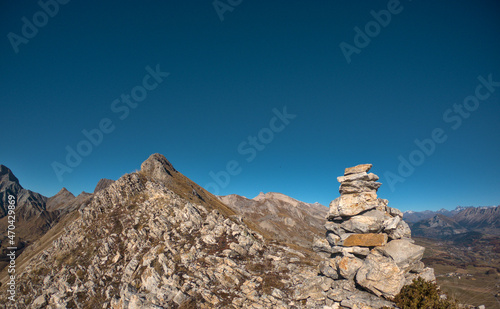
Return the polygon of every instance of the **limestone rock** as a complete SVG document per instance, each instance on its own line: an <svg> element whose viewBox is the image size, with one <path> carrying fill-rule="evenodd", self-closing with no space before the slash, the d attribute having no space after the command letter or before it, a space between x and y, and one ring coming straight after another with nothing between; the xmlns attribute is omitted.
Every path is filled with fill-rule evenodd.
<svg viewBox="0 0 500 309"><path fill-rule="evenodd" d="M376 193L372 192L365 192L361 193L347 194L342 195L331 204L330 207L329 218L337 211L339 215L343 217L352 216L356 215L364 211L375 208L379 205L377 199Z"/></svg>
<svg viewBox="0 0 500 309"><path fill-rule="evenodd" d="M356 166L348 168L345 169L344 174L346 176L352 174L367 172L372 168L372 164L361 164Z"/></svg>
<svg viewBox="0 0 500 309"><path fill-rule="evenodd" d="M320 262L320 263L318 267L319 273L325 276L335 280L338 279L338 274L336 264L334 259L330 259Z"/></svg>
<svg viewBox="0 0 500 309"><path fill-rule="evenodd" d="M341 239L340 237L332 232L327 232L326 239L330 245L331 247L335 246L340 243Z"/></svg>
<svg viewBox="0 0 500 309"><path fill-rule="evenodd" d="M382 233L380 234L369 233L367 234L355 234L351 235L344 241L343 245L346 247L358 246L359 247L371 247L382 246L386 244L388 239L387 234Z"/></svg>
<svg viewBox="0 0 500 309"><path fill-rule="evenodd" d="M344 182L340 185L339 192L341 194L350 194L354 193L371 192L376 192L382 184L378 182L369 181L357 180L355 181L348 182Z"/></svg>
<svg viewBox="0 0 500 309"><path fill-rule="evenodd" d="M333 251L332 252L332 248L326 239L315 238L313 242L312 249L323 256L327 257L331 255Z"/></svg>
<svg viewBox="0 0 500 309"><path fill-rule="evenodd" d="M402 271L391 258L376 254L369 254L356 274L356 282L360 285L369 290L378 296L382 296L386 298L392 298L398 294L405 282L405 278Z"/></svg>
<svg viewBox="0 0 500 309"><path fill-rule="evenodd" d="M421 278L425 280L426 281L435 282L436 280L433 268L428 268L428 267L423 269L420 273L416 274L417 273L408 273L405 277L405 285L407 285L411 284L414 279Z"/></svg>
<svg viewBox="0 0 500 309"><path fill-rule="evenodd" d="M393 216L399 216L397 217L403 218L403 212L398 209L386 206L388 207L386 208L389 213Z"/></svg>
<svg viewBox="0 0 500 309"><path fill-rule="evenodd" d="M356 233L377 233L381 231L385 220L389 218L383 212L376 210L371 210L361 215L355 216L342 223L341 226L345 231Z"/></svg>
<svg viewBox="0 0 500 309"><path fill-rule="evenodd" d="M363 261L360 258L352 257L345 256L339 261L338 266L339 273L343 278L351 280L355 277L356 273L361 266L363 265Z"/></svg>
<svg viewBox="0 0 500 309"><path fill-rule="evenodd" d="M366 172L362 172L362 173L353 174L346 176L341 176L337 177L337 181L340 183L350 182L355 181L361 181L372 182L378 180L379 178L378 176L372 173L368 174Z"/></svg>
<svg viewBox="0 0 500 309"><path fill-rule="evenodd" d="M327 231L327 233L330 232L338 236L342 236L341 235L346 233L342 228L340 223L339 223L328 221L324 226Z"/></svg>
<svg viewBox="0 0 500 309"><path fill-rule="evenodd" d="M425 249L425 248L411 243L408 239L398 239L391 241L384 246L377 248L379 250L386 256L391 257L401 270L402 270L406 273L416 264L422 259Z"/></svg>
<svg viewBox="0 0 500 309"><path fill-rule="evenodd" d="M370 253L370 249L365 247L359 247L353 246L355 247L343 247L342 253L343 252L349 254L353 254L357 256L365 257Z"/></svg>
<svg viewBox="0 0 500 309"><path fill-rule="evenodd" d="M395 229L389 231L388 233L390 238L392 239L411 238L411 230L409 226L405 221L401 220L400 220L397 225Z"/></svg>

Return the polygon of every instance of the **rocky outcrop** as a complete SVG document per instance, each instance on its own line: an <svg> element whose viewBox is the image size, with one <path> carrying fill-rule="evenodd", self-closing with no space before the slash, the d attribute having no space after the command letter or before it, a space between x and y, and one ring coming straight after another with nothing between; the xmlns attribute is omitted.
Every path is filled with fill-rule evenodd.
<svg viewBox="0 0 500 309"><path fill-rule="evenodd" d="M94 190L94 193L96 193L106 188L113 183L114 183L114 180L103 178L104 179L100 179Z"/></svg>
<svg viewBox="0 0 500 309"><path fill-rule="evenodd" d="M316 239L312 248L327 259L319 265L319 275L338 281L350 282L348 285L361 287L363 291L354 288L346 292L346 297L356 298L367 291L376 296L390 299L397 295L403 286L410 283L414 278L421 277L430 281L435 280L432 269L424 267L421 261L425 248L414 244L409 226L402 219L403 215L401 211L388 206L388 201L377 197L377 191L381 184L377 182L378 176L372 173L368 173L372 166L371 164L363 164L345 170L344 176L336 178L340 183L340 196L331 202L326 225L326 239ZM333 287L328 293L338 293Z"/></svg>

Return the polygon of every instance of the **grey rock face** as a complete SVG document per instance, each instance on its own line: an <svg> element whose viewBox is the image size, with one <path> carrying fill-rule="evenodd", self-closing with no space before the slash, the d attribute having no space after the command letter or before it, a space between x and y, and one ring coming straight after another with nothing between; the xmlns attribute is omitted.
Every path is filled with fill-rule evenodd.
<svg viewBox="0 0 500 309"><path fill-rule="evenodd" d="M391 258L375 254L370 254L364 261L363 265L361 266L356 275L356 282L373 293L378 296L382 296L387 298L391 298L397 295L405 283L405 278L404 273Z"/></svg>
<svg viewBox="0 0 500 309"><path fill-rule="evenodd" d="M141 171L152 178L160 181L167 182L171 179L173 173L177 172L170 162L162 155L157 153L151 155L147 160L142 163L141 167Z"/></svg>
<svg viewBox="0 0 500 309"><path fill-rule="evenodd" d="M100 179L94 190L94 194L102 190L107 188L107 187L113 183L114 183L114 180L103 178L104 179Z"/></svg>
<svg viewBox="0 0 500 309"><path fill-rule="evenodd" d="M391 241L386 245L376 249L382 252L384 256L390 257L398 266L401 269L405 272L409 272L415 265L415 264L419 263L423 256L425 248L412 243L407 239L398 239Z"/></svg>

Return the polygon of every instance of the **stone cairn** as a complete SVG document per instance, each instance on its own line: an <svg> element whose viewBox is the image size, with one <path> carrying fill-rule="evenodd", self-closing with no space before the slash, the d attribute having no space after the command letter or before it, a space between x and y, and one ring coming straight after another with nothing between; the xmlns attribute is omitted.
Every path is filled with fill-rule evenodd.
<svg viewBox="0 0 500 309"><path fill-rule="evenodd" d="M435 281L434 270L430 268L426 268L421 261L425 248L414 244L408 224L402 220L403 214L400 210L388 206L388 200L377 198L376 192L382 183L376 182L380 177L372 173L367 173L371 168L372 164L364 164L345 169L344 176L336 178L340 183L340 196L331 202L326 225L326 239L315 239L313 249L327 259L319 264L319 275L336 280L348 281L350 285L384 298L389 299L398 294L404 285L410 284L414 278L421 277L428 281Z"/></svg>

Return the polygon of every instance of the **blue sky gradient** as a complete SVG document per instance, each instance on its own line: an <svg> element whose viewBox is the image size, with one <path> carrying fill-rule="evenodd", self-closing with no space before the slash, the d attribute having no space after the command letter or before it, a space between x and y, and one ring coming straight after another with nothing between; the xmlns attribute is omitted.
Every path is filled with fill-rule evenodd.
<svg viewBox="0 0 500 309"><path fill-rule="evenodd" d="M217 10L211 1L149 1L61 2L41 0L49 5L53 17L48 16L38 2L3 2L0 12L3 38L0 42L0 99L3 131L0 147L0 163L10 167L26 188L51 196L64 187L75 194L92 191L100 178L114 179L140 168L140 164L152 153L162 153L181 172L210 191L222 195L235 193L252 198L262 192L280 192L307 202L319 202L326 205L339 195L336 177L342 175L344 168L362 163L370 163L383 184L378 194L400 210L419 210L500 204L500 88L496 83L500 82L500 4L496 1L463 1L445 2L417 1L285 1L219 1ZM83 141L93 148L72 168L66 163L67 147L74 149ZM41 25L30 39L22 35L25 22L33 23L33 18ZM98 130L103 118L109 133L95 134L94 146L82 131ZM356 49L347 59L339 46L343 41ZM364 39L355 35L357 26L370 41L364 47L355 46ZM390 12L385 27L376 21L374 15L386 17L380 10ZM53 162L67 166L67 170L58 177ZM285 108L292 116L284 122L277 117ZM416 139L427 142L427 154L415 144ZM124 102L122 95L132 95L131 103ZM401 160L408 161L411 167L401 168Z"/></svg>

